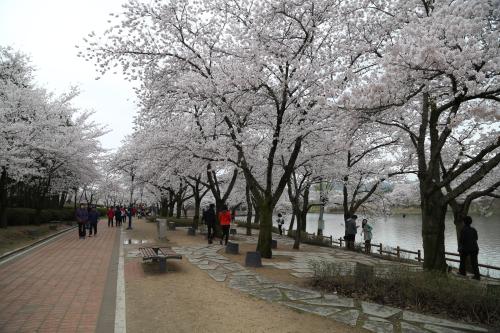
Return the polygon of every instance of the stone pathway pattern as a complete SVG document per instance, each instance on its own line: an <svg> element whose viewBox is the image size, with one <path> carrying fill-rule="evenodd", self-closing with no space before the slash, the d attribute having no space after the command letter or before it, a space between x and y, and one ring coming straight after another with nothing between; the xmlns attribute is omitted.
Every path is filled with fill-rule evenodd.
<svg viewBox="0 0 500 333"><path fill-rule="evenodd" d="M404 333L414 333L483 332L489 331L481 327L419 314L387 306L357 300L332 294L322 294L314 290L300 287L290 284L278 282L264 277L217 253L224 246L207 244L187 247L173 247L174 251L187 257L189 261L200 269L206 271L209 276L219 283L226 283L231 288L269 302L276 302L288 307L301 311L318 315L353 326L362 327L372 332L381 333L399 332ZM379 260L354 253L342 253L333 249L321 249L322 252L307 252L273 251L273 255L284 255L292 257L291 262L279 262L266 265L281 269L288 269L293 270L291 274L297 277L310 277L313 273L308 263L311 259L319 259L344 263L347 271L356 264L352 261L362 262L377 267L375 274L383 274L387 268L379 265ZM240 234L238 238L243 242L256 243L256 236L245 236ZM289 239L279 238L280 244L294 242ZM389 266L394 264L388 261Z"/></svg>

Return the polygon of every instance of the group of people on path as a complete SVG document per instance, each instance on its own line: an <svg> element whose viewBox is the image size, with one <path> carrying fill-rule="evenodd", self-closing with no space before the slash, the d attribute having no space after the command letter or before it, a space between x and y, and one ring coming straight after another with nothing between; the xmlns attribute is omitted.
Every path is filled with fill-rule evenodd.
<svg viewBox="0 0 500 333"><path fill-rule="evenodd" d="M217 223L217 217L214 204L210 204L208 208L202 212L202 222L206 224L207 228L207 233L208 243L212 244L215 237L215 231ZM225 204L222 209L218 214L218 218L221 229L222 235L220 241L221 246L224 240L224 244L227 245L229 236L230 227L232 219L231 213Z"/></svg>
<svg viewBox="0 0 500 333"><path fill-rule="evenodd" d="M123 206L118 206L114 207L109 207L107 211L108 223L108 227L113 227L113 223L115 223L116 227L122 226L123 222L126 222L128 216L128 225L127 229L132 229L131 222L132 224L132 217L137 215L138 210L134 207L130 207L126 208Z"/></svg>
<svg viewBox="0 0 500 333"><path fill-rule="evenodd" d="M86 239L86 230L90 230L89 231L88 237L97 236L97 226L99 218L99 212L97 211L95 206L88 207L84 204L80 204L79 209L78 207L75 214L78 226L78 233L80 239Z"/></svg>

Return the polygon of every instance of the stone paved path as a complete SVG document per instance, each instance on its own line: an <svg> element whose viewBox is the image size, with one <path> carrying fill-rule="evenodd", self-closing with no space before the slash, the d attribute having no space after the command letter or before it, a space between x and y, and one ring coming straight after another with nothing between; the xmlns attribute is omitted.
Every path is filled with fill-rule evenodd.
<svg viewBox="0 0 500 333"><path fill-rule="evenodd" d="M353 326L362 327L372 332L381 333L399 332L408 333L432 332L436 333L459 332L488 332L488 330L480 327L423 315L399 309L367 302L362 302L351 298L341 297L334 294L322 294L313 290L271 280L256 273L240 265L217 253L224 246L218 245L199 245L195 246L172 248L177 252L186 256L190 262L202 270L219 283L226 283L229 287L269 302L276 302L291 308L329 318ZM292 263L274 263L275 268L302 270L294 273L312 274L308 270L307 261L312 255L308 253L284 252L283 250L282 255L293 255L296 260ZM315 257L325 258L330 261L334 259L327 253L314 253ZM247 242L253 243L255 237L246 237ZM273 251L274 255L280 251Z"/></svg>
<svg viewBox="0 0 500 333"><path fill-rule="evenodd" d="M118 229L104 227L102 220L98 227L98 237L94 237L83 240L78 239L77 230L72 230L62 235L45 245L31 251L21 257L0 265L0 332L95 332L100 313L102 300L112 252Z"/></svg>

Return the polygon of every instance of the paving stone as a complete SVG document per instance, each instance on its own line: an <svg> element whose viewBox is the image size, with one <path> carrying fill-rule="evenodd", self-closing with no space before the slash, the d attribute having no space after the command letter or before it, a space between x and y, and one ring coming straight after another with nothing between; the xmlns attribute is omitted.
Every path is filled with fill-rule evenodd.
<svg viewBox="0 0 500 333"><path fill-rule="evenodd" d="M386 320L379 318L373 317L369 317L364 323L363 328L364 328L370 331L378 333L391 333L394 331L392 323Z"/></svg>
<svg viewBox="0 0 500 333"><path fill-rule="evenodd" d="M307 292L291 290L284 291L284 293L290 300L300 300L309 299L320 298L321 294L317 292Z"/></svg>
<svg viewBox="0 0 500 333"><path fill-rule="evenodd" d="M329 317L335 320L352 326L356 326L357 320L359 316L360 312L357 310L346 310L348 311L337 312Z"/></svg>
<svg viewBox="0 0 500 333"><path fill-rule="evenodd" d="M401 312L401 310L393 307L385 306L374 303L365 302L361 302L362 309L364 313L373 316L384 318L388 318L396 314Z"/></svg>
<svg viewBox="0 0 500 333"><path fill-rule="evenodd" d="M214 279L215 281L219 282L223 282L225 281L227 276L226 274L213 271L209 272L208 271L208 275Z"/></svg>
<svg viewBox="0 0 500 333"><path fill-rule="evenodd" d="M223 267L231 271L241 271L246 269L241 265L237 263L230 263L232 264L227 264L223 265Z"/></svg>
<svg viewBox="0 0 500 333"><path fill-rule="evenodd" d="M218 264L199 264L197 265L200 269L205 270L213 270L217 268L218 266Z"/></svg>
<svg viewBox="0 0 500 333"><path fill-rule="evenodd" d="M204 259L198 258L200 259L196 259L194 258L188 257L188 261L192 263L198 263Z"/></svg>
<svg viewBox="0 0 500 333"><path fill-rule="evenodd" d="M415 326L405 322L401 322L401 333L428 333L428 331L424 329L417 326Z"/></svg>
<svg viewBox="0 0 500 333"><path fill-rule="evenodd" d="M256 280L260 283L274 283L276 282L266 277L258 275L255 275Z"/></svg>
<svg viewBox="0 0 500 333"><path fill-rule="evenodd" d="M191 255L186 255L189 261L189 259L199 259L204 257L204 255L200 254L189 254Z"/></svg>
<svg viewBox="0 0 500 333"><path fill-rule="evenodd" d="M314 271L309 268L297 268L292 270L295 272L300 273L313 273Z"/></svg>
<svg viewBox="0 0 500 333"><path fill-rule="evenodd" d="M327 316L335 313L340 311L340 309L336 309L334 308L317 306L311 305L292 302L280 302L283 304L287 306L292 308L301 310L305 312L310 313L316 314L322 316Z"/></svg>
<svg viewBox="0 0 500 333"><path fill-rule="evenodd" d="M269 289L262 289L251 291L248 293L250 294L257 297L271 302L276 301L278 301L282 299L282 295L279 289L275 288L271 288Z"/></svg>
<svg viewBox="0 0 500 333"><path fill-rule="evenodd" d="M313 292L313 290L297 286L297 285L285 283L277 283L277 287L284 289L290 290L299 291L307 293L309 292Z"/></svg>
<svg viewBox="0 0 500 333"><path fill-rule="evenodd" d="M459 329L468 330L479 332L488 332L488 330L481 327L468 324L461 323L424 315L408 311L403 311L403 320L413 322L426 323L455 328Z"/></svg>
<svg viewBox="0 0 500 333"><path fill-rule="evenodd" d="M210 259L210 260L220 264L230 264L231 262L231 261L223 259Z"/></svg>
<svg viewBox="0 0 500 333"><path fill-rule="evenodd" d="M429 324L425 324L424 327L432 332L437 333L464 333L467 331L460 330L454 329L456 328L451 328L440 326Z"/></svg>
<svg viewBox="0 0 500 333"><path fill-rule="evenodd" d="M353 299L349 298L345 298L335 297L337 298L333 298L325 299L327 298L309 300L305 300L304 302L310 304L328 306L341 307L345 307L350 308L354 307L354 303Z"/></svg>
<svg viewBox="0 0 500 333"><path fill-rule="evenodd" d="M247 293L250 292L260 289L258 285L245 285L233 284L229 284L229 287L233 289L239 290L239 291Z"/></svg>
<svg viewBox="0 0 500 333"><path fill-rule="evenodd" d="M232 275L235 276L253 276L257 274L251 271L245 270L241 270L243 271L238 271L233 273Z"/></svg>
<svg viewBox="0 0 500 333"><path fill-rule="evenodd" d="M314 274L312 273L289 273L293 276L299 278L309 278L314 276Z"/></svg>

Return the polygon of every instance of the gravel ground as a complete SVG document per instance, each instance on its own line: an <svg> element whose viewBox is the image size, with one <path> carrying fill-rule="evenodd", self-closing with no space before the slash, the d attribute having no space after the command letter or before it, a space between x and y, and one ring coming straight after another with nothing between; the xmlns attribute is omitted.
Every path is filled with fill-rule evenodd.
<svg viewBox="0 0 500 333"><path fill-rule="evenodd" d="M129 253L125 263L126 300L127 314L127 331L132 332L285 332L361 332L362 330L344 325L322 317L298 312L277 304L268 303L241 293L211 279L207 274L191 264L185 259L168 261L168 273L162 274L158 272L156 264L143 264L141 258L131 257L140 244L125 245L125 254ZM143 240L155 244L156 228L155 223L145 223L145 219L134 222L134 230L128 231L125 240L130 239L132 243ZM207 242L202 236L187 236L185 228L167 233L168 241L163 245L170 246L182 246ZM263 267L258 272L277 279L284 278L288 283L293 281L281 271ZM241 262L241 256L227 256L236 262ZM297 285L302 281L297 280Z"/></svg>

